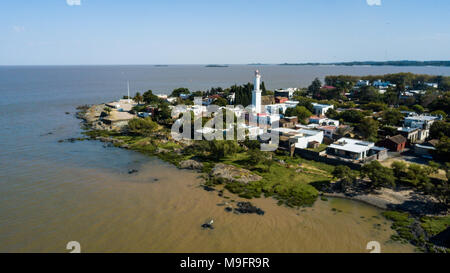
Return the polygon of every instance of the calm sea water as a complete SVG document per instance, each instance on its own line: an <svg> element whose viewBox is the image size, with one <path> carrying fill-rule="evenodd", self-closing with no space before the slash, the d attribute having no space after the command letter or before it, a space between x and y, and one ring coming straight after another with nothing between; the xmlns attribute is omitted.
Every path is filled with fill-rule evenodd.
<svg viewBox="0 0 450 273"><path fill-rule="evenodd" d="M161 161L130 151L114 148L105 148L102 143L90 141L70 143L57 143L61 139L80 136L79 120L74 118L75 106L110 101L126 94L126 81L129 80L132 93L151 89L156 93L168 93L176 87L187 87L192 90L204 90L213 86L227 87L233 84L241 84L252 80L253 70L260 68L267 88L306 86L316 77L322 78L330 74L351 74L355 75L378 74L408 71L418 73L450 75L450 68L426 67L384 67L232 66L225 68L208 68L201 66L45 66L41 67L0 67L0 179L0 252L28 251L39 252L64 252L67 241L80 241L83 251L160 251L164 252L179 251L312 251L316 252L337 251L365 252L365 241L379 239L386 251L412 251L411 247L386 242L392 232L387 223L377 217L379 211L371 207L344 200L320 201L313 207L301 212L275 205L272 199L260 199L254 201L269 213L262 217L228 214L216 204L224 200L198 188L200 181L195 173L179 170ZM214 217L218 226L214 231L203 231L198 227L208 217ZM131 168L139 169L139 173L130 175L126 172ZM336 214L330 210L334 207L341 208L344 213ZM373 228L378 223L382 228Z"/></svg>

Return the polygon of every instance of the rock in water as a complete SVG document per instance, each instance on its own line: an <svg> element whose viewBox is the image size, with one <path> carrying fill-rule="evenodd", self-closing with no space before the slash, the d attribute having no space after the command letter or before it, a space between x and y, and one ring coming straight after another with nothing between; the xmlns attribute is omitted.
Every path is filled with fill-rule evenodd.
<svg viewBox="0 0 450 273"><path fill-rule="evenodd" d="M203 185L203 189L209 192L212 191L216 190L212 187L205 185Z"/></svg>
<svg viewBox="0 0 450 273"><path fill-rule="evenodd" d="M259 215L264 215L265 212L259 208L258 209L255 205L254 207L250 202L238 202L237 205L238 208L235 208L235 212L236 211L240 213L255 213Z"/></svg>
<svg viewBox="0 0 450 273"><path fill-rule="evenodd" d="M211 229L214 229L213 225L212 225L214 221L212 219L208 221L201 225L202 228L205 229L209 229L207 228Z"/></svg>
<svg viewBox="0 0 450 273"><path fill-rule="evenodd" d="M132 174L138 172L138 170L134 169L130 169L129 171L128 169L128 174Z"/></svg>

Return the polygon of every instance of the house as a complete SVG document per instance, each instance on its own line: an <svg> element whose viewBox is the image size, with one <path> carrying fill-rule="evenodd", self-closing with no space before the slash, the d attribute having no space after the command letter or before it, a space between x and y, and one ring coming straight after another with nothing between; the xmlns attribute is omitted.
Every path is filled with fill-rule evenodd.
<svg viewBox="0 0 450 273"><path fill-rule="evenodd" d="M313 107L314 114L319 116L321 115L325 115L326 113L329 109L333 109L334 107L333 105L323 104L316 103L312 103Z"/></svg>
<svg viewBox="0 0 450 273"><path fill-rule="evenodd" d="M290 145L295 145L295 148L305 149L312 145L309 143L314 141L322 144L323 138L323 132L316 130L301 129L278 128L271 129L271 132L278 132L280 136L279 141L281 147L288 148L292 146Z"/></svg>
<svg viewBox="0 0 450 273"><path fill-rule="evenodd" d="M408 143L415 143L418 141L419 137L419 133L420 129L418 128L405 127L401 127L397 129L397 132L403 136L407 139Z"/></svg>
<svg viewBox="0 0 450 273"><path fill-rule="evenodd" d="M281 119L280 119L279 123L279 127L289 128L293 128L298 122L298 118L296 117L285 117Z"/></svg>
<svg viewBox="0 0 450 273"><path fill-rule="evenodd" d="M395 87L397 85L393 84L392 84L388 81L389 82L384 82L380 80L377 80L373 82L372 85L373 86L379 89L386 89L391 86Z"/></svg>
<svg viewBox="0 0 450 273"><path fill-rule="evenodd" d="M329 119L323 116L322 117L316 116L314 115L309 118L309 122L311 123L318 124L322 126L339 126L339 121L337 120Z"/></svg>
<svg viewBox="0 0 450 273"><path fill-rule="evenodd" d="M433 83L425 82L424 84L429 87L436 88L438 88L438 83Z"/></svg>
<svg viewBox="0 0 450 273"><path fill-rule="evenodd" d="M365 86L369 86L370 84L371 83L367 80L358 80L356 84L354 85L358 87Z"/></svg>
<svg viewBox="0 0 450 273"><path fill-rule="evenodd" d="M375 146L375 143L348 138L342 138L337 141L331 144L327 148L327 155L335 156L340 158L344 160L348 159L353 160L366 162L372 160L382 160L387 158L387 150L381 147Z"/></svg>
<svg viewBox="0 0 450 273"><path fill-rule="evenodd" d="M391 151L397 152L401 152L404 150L406 143L407 139L403 136L400 134L390 137L388 137L376 143L378 144L375 145L379 146L384 147Z"/></svg>
<svg viewBox="0 0 450 273"><path fill-rule="evenodd" d="M324 132L324 136L328 137L328 138L332 139L335 132L337 128L336 126L318 126L317 129L322 131Z"/></svg>
<svg viewBox="0 0 450 273"><path fill-rule="evenodd" d="M320 144L322 143L323 139L323 133L322 131L314 130L300 129L299 131L298 129L298 134L293 137L296 141L295 144L295 148L299 148L303 149L307 148L311 146L311 142L316 142Z"/></svg>
<svg viewBox="0 0 450 273"><path fill-rule="evenodd" d="M274 91L274 96L277 97L284 97L289 99L293 97L294 92L298 90L297 88L288 88L286 89L278 89Z"/></svg>
<svg viewBox="0 0 450 273"><path fill-rule="evenodd" d="M404 127L408 127L415 128L424 129L428 130L434 122L435 121L440 119L441 118L436 116L422 115L417 115L415 116L411 116L405 117L404 122Z"/></svg>

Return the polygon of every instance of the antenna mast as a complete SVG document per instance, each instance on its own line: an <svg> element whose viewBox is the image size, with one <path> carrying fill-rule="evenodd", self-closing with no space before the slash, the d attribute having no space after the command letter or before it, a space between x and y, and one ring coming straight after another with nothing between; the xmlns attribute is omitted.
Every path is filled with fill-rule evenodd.
<svg viewBox="0 0 450 273"><path fill-rule="evenodd" d="M129 84L129 81L127 81L128 96L128 103L132 102L130 100Z"/></svg>

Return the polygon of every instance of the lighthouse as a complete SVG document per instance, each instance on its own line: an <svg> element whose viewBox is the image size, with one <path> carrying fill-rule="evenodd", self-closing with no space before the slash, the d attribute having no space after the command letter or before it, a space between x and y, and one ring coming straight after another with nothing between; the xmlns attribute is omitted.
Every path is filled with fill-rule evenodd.
<svg viewBox="0 0 450 273"><path fill-rule="evenodd" d="M254 89L252 92L252 106L254 107L254 111L258 114L259 113L261 113L261 89L260 91L261 76L259 70L256 70L255 73L254 85Z"/></svg>

